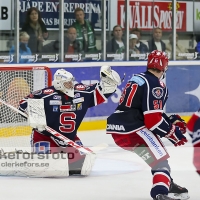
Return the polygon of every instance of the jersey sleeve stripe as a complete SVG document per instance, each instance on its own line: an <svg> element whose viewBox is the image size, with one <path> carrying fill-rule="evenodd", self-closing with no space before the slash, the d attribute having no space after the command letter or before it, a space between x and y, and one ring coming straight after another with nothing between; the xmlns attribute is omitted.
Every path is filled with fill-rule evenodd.
<svg viewBox="0 0 200 200"><path fill-rule="evenodd" d="M98 105L106 101L107 99L99 89L97 86L96 89L94 91L94 99L95 105Z"/></svg>
<svg viewBox="0 0 200 200"><path fill-rule="evenodd" d="M163 110L156 109L158 110L150 110L143 112L145 114L143 115L150 114L153 113L151 114L156 113L163 113Z"/></svg>
<svg viewBox="0 0 200 200"><path fill-rule="evenodd" d="M151 128L149 129L152 131L157 128L158 128L161 123L163 122L163 118L161 118L161 120Z"/></svg>

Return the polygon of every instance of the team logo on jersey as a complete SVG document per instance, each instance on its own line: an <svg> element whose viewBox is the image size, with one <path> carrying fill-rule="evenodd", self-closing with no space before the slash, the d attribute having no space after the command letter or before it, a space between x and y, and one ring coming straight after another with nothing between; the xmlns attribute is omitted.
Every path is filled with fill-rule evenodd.
<svg viewBox="0 0 200 200"><path fill-rule="evenodd" d="M85 90L86 87L84 85L80 84L75 86L75 90Z"/></svg>
<svg viewBox="0 0 200 200"><path fill-rule="evenodd" d="M80 97L80 93L76 93L74 96L74 98L76 98Z"/></svg>
<svg viewBox="0 0 200 200"><path fill-rule="evenodd" d="M34 143L34 153L49 153L50 151L50 142L42 141L43 142L38 142Z"/></svg>
<svg viewBox="0 0 200 200"><path fill-rule="evenodd" d="M166 87L164 83L161 81L160 80L160 84L164 89Z"/></svg>
<svg viewBox="0 0 200 200"><path fill-rule="evenodd" d="M77 106L77 110L82 110L82 103L78 103Z"/></svg>
<svg viewBox="0 0 200 200"><path fill-rule="evenodd" d="M53 112L58 112L58 106L53 106Z"/></svg>
<svg viewBox="0 0 200 200"><path fill-rule="evenodd" d="M164 88L158 87L154 88L153 87L152 92L153 96L158 99L162 98L164 92L163 89Z"/></svg>
<svg viewBox="0 0 200 200"><path fill-rule="evenodd" d="M73 111L77 110L76 109L76 104L71 104L73 105L64 105L60 106L60 112Z"/></svg>
<svg viewBox="0 0 200 200"><path fill-rule="evenodd" d="M40 95L42 92L42 90L38 90L31 93L34 95Z"/></svg>
<svg viewBox="0 0 200 200"><path fill-rule="evenodd" d="M84 97L82 97L80 98L75 99L74 98L73 103L77 103L84 102Z"/></svg>
<svg viewBox="0 0 200 200"><path fill-rule="evenodd" d="M62 101L58 100L50 100L50 105L62 105Z"/></svg>
<svg viewBox="0 0 200 200"><path fill-rule="evenodd" d="M46 89L42 92L45 94L50 94L54 92L54 90L52 89Z"/></svg>
<svg viewBox="0 0 200 200"><path fill-rule="evenodd" d="M61 96L57 95L55 95L54 94L53 99L57 100L61 100Z"/></svg>

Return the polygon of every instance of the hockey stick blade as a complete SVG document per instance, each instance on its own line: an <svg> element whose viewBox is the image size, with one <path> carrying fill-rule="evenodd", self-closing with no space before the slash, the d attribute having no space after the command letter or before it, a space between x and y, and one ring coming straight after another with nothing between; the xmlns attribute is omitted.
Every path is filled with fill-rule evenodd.
<svg viewBox="0 0 200 200"><path fill-rule="evenodd" d="M51 134L58 138L67 143L71 146L78 150L87 154L94 154L94 153L91 149L80 146L73 141L69 139L63 135L53 129L48 126L45 126L45 130L47 131ZM16 108L8 103L1 99L0 98L0 102L12 109L16 112L27 118L28 118L28 115L21 111Z"/></svg>
<svg viewBox="0 0 200 200"><path fill-rule="evenodd" d="M100 144L89 148L94 152L97 152L101 150L105 149L109 146L107 145L109 144L103 143Z"/></svg>

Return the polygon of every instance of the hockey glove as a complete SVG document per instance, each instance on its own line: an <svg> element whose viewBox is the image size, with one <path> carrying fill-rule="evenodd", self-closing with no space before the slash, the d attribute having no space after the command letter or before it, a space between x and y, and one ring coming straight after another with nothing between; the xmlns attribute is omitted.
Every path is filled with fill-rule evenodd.
<svg viewBox="0 0 200 200"><path fill-rule="evenodd" d="M179 127L172 124L171 130L170 130L168 134L165 135L165 137L169 139L174 145L175 146L179 146L184 145L187 141L186 137L182 134Z"/></svg>
<svg viewBox="0 0 200 200"><path fill-rule="evenodd" d="M121 80L119 75L116 71L112 70L110 66L105 66L107 65L103 66L102 66L100 70L100 84L102 88L103 94L107 94L115 92L115 91L117 87L117 85L120 85L121 84Z"/></svg>
<svg viewBox="0 0 200 200"><path fill-rule="evenodd" d="M176 126L178 126L179 127L182 134L185 134L186 132L186 124L184 120L178 115L175 114L170 116L169 117L170 122Z"/></svg>

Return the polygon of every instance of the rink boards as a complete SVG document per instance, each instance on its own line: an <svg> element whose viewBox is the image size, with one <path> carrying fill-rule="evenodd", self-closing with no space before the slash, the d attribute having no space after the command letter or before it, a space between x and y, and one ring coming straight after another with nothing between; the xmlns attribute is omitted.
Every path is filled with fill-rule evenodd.
<svg viewBox="0 0 200 200"><path fill-rule="evenodd" d="M114 111L117 106L119 99L127 81L130 79L133 74L142 72L146 70L146 61L133 62L95 62L73 63L42 63L51 69L52 74L59 68L63 68L72 73L74 76L77 82L81 82L84 84L89 85L95 83L99 81L99 77L100 67L103 65L111 65L112 69L116 70L122 78L126 73L124 82L120 85L114 94L104 103L98 106L88 109L88 111L83 122L79 128L79 130L86 130L105 129L106 125L106 118ZM169 68L167 72L167 76L165 82L169 90L169 97L166 105L165 112L169 114L178 113L187 121L192 113L196 111L199 107L200 95L200 66L198 61L170 61ZM0 138L5 131L9 132L8 130L0 128ZM10 65L5 66L32 66L30 65L23 65L14 64ZM17 127L16 133L21 134ZM41 66L41 64L34 64L34 66Z"/></svg>

